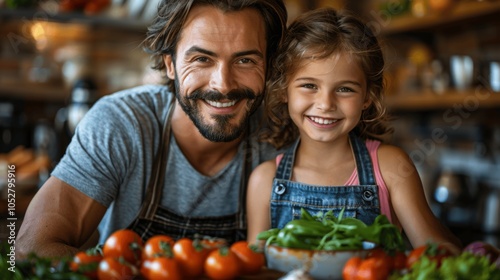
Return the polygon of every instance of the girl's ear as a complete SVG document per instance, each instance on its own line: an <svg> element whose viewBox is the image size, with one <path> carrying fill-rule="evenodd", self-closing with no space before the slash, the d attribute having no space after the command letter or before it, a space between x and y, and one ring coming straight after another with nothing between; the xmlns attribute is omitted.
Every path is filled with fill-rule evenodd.
<svg viewBox="0 0 500 280"><path fill-rule="evenodd" d="M371 92L368 92L365 98L365 101L364 101L362 109L364 110L368 108L372 103L372 99L371 96L372 96Z"/></svg>
<svg viewBox="0 0 500 280"><path fill-rule="evenodd" d="M171 55L169 54L165 55L164 55L163 59L166 67L166 73L168 78L172 80L176 79L175 78L175 66Z"/></svg>
<svg viewBox="0 0 500 280"><path fill-rule="evenodd" d="M371 104L372 103L371 99L366 100L363 104L362 110L363 109L364 110L368 108Z"/></svg>

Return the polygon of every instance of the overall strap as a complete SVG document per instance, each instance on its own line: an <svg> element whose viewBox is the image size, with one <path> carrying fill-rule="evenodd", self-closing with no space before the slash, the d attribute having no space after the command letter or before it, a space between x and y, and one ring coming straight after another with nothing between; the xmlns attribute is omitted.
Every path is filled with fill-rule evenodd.
<svg viewBox="0 0 500 280"><path fill-rule="evenodd" d="M372 161L364 140L359 137L355 132L351 131L349 135L351 144L356 162L357 169L358 173L359 183L361 185L376 185L374 174Z"/></svg>
<svg viewBox="0 0 500 280"><path fill-rule="evenodd" d="M157 154L155 160L146 193L146 196L141 207L138 217L148 219L152 219L161 200L161 195L164 183L164 170L165 172L168 157L170 141L171 124L171 120L174 109L173 109L175 102L175 98L172 98L169 105L166 119L164 120L162 134L160 138L160 146Z"/></svg>
<svg viewBox="0 0 500 280"><path fill-rule="evenodd" d="M295 160L295 152L300 142L300 138L298 138L293 145L286 150L284 154L277 167L275 178L278 179L290 180L291 179L293 164Z"/></svg>

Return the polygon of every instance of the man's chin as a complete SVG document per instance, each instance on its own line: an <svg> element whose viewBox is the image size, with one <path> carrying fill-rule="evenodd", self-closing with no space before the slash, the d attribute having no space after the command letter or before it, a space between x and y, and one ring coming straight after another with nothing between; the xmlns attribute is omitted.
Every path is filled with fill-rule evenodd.
<svg viewBox="0 0 500 280"><path fill-rule="evenodd" d="M245 130L244 128L245 126L241 124L237 125L237 126L229 124L216 124L214 128L214 126L206 127L208 126L198 127L200 134L208 140L212 142L230 142L236 140L241 137Z"/></svg>

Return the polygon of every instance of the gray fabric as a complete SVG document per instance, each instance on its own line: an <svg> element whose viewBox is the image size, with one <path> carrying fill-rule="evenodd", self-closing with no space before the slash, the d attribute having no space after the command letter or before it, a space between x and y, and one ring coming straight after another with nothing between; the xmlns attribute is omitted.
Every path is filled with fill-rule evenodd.
<svg viewBox="0 0 500 280"><path fill-rule="evenodd" d="M172 95L165 86L149 85L134 88L103 97L94 105L77 127L75 134L62 159L51 174L69 184L108 208L99 228L102 242L114 231L128 226L136 216L140 208L152 168L154 158L158 149L163 121L166 117L168 105L171 101ZM206 177L197 172L187 161L172 137L162 198L162 206L180 215L191 216L215 216L233 214L237 209L238 187L240 182L243 151L241 144L238 154L226 167L213 177ZM252 167L266 160L274 158L279 152L270 146L256 141L255 134L251 134ZM208 185L212 185L211 191L205 193L206 200L199 204L194 203ZM257 129L259 113L251 121L252 132Z"/></svg>

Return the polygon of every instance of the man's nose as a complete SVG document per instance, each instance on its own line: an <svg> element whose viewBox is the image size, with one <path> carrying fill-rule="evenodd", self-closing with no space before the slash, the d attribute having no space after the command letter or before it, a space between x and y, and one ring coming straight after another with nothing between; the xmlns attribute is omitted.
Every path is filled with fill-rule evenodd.
<svg viewBox="0 0 500 280"><path fill-rule="evenodd" d="M224 94L225 94L236 88L236 84L234 74L232 71L230 66L225 64L219 64L211 76L210 85L211 89L216 90Z"/></svg>

